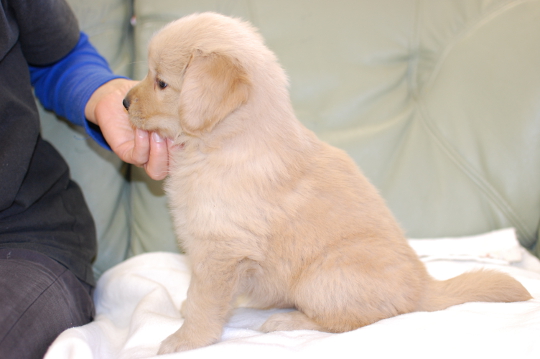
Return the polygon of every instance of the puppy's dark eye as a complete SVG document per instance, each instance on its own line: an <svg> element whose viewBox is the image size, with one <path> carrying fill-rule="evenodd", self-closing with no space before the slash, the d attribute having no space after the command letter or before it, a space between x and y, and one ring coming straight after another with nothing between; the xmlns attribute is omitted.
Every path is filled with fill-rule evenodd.
<svg viewBox="0 0 540 359"><path fill-rule="evenodd" d="M157 84L160 89L165 89L168 85L167 83L159 79L157 79Z"/></svg>

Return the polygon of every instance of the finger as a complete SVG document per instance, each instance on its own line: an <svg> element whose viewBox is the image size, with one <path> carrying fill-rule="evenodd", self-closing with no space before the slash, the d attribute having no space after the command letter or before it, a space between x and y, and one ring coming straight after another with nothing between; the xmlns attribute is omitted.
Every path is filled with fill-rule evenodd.
<svg viewBox="0 0 540 359"><path fill-rule="evenodd" d="M167 141L155 132L151 134L150 147L150 152L148 161L144 167L147 173L152 179L157 180L162 180L167 176L168 172L168 150Z"/></svg>
<svg viewBox="0 0 540 359"><path fill-rule="evenodd" d="M149 161L149 154L151 146L150 142L149 133L146 131L139 129L135 129L134 145L131 154L131 161L127 162L132 163L138 166L142 166Z"/></svg>

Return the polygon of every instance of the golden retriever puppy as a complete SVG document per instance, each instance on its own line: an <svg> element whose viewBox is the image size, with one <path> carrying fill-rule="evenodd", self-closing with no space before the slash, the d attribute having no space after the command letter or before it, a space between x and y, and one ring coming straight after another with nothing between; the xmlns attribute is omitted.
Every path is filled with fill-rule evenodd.
<svg viewBox="0 0 540 359"><path fill-rule="evenodd" d="M162 343L159 354L183 351L218 342L238 294L246 295L254 308L292 308L296 310L271 316L261 329L265 331L309 329L333 332L349 331L389 317L414 311L433 311L469 301L524 301L532 297L520 283L506 274L490 271L476 271L442 282L432 279L407 242L402 231L381 197L346 153L322 142L296 119L290 102L286 75L255 29L246 22L213 13L190 15L171 23L154 36L149 45L149 71L145 79L130 91L124 102L134 126L174 139L177 147L172 154L166 189L178 238L191 260L192 278L182 310L185 323Z"/></svg>

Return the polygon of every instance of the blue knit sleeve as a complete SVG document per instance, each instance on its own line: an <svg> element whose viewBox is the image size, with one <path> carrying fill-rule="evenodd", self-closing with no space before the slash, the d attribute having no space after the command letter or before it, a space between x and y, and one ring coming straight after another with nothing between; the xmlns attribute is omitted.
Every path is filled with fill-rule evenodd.
<svg viewBox="0 0 540 359"><path fill-rule="evenodd" d="M110 80L123 77L112 74L107 62L97 51L90 42L87 35L81 31L79 40L74 49L58 62L47 66L29 66L32 84L35 90L35 94L45 108L53 111L58 115L64 117L76 125L84 126L88 134L103 147L110 149L98 127L86 119L84 112L86 104L95 90Z"/></svg>

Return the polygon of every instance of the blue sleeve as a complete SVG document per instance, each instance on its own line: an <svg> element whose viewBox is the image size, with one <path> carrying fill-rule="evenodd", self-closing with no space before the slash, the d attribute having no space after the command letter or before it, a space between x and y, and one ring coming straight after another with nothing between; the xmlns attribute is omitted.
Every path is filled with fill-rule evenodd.
<svg viewBox="0 0 540 359"><path fill-rule="evenodd" d="M32 84L34 87L36 96L45 108L53 111L58 115L64 117L73 123L84 127L89 135L103 147L110 149L98 127L86 119L84 112L86 104L95 90L110 80L123 77L112 74L107 62L97 51L90 42L87 35L81 32L77 45L66 56L56 63L46 66L29 66Z"/></svg>

